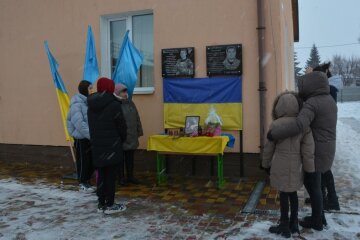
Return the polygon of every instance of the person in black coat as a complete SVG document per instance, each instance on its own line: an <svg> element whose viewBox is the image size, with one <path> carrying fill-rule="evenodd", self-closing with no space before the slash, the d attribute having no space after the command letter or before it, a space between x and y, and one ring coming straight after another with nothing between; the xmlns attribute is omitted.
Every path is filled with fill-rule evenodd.
<svg viewBox="0 0 360 240"><path fill-rule="evenodd" d="M335 101L336 103L337 101L337 94L339 91L335 86L331 85L329 85L330 87L330 94L333 98ZM328 73L328 78L330 78L329 75ZM331 74L329 71L330 75L331 77Z"/></svg>
<svg viewBox="0 0 360 240"><path fill-rule="evenodd" d="M115 85L111 79L105 78L100 78L97 83L97 92L88 97L88 118L92 151L93 166L98 169L97 193L98 197L98 211L108 214L125 210L126 208L123 204L114 204L116 178L118 169L123 160L123 152L122 147L123 143L126 139L127 129L125 120L122 112L121 103L117 100L113 94Z"/></svg>

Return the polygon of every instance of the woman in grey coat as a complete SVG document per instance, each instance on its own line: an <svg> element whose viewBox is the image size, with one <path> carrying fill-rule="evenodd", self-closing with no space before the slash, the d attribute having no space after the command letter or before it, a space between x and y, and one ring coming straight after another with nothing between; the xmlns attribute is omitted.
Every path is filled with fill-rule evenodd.
<svg viewBox="0 0 360 240"><path fill-rule="evenodd" d="M122 103L122 109L124 117L126 122L127 128L127 136L126 140L123 144L124 156L124 162L121 166L119 172L119 185L125 185L128 183L139 184L139 182L134 176L134 154L139 145L138 137L143 136L143 131L141 122L138 111L133 101L128 98L127 87L122 84L116 84L114 94L117 99ZM127 175L127 179L125 179L124 168L124 163L125 163Z"/></svg>
<svg viewBox="0 0 360 240"><path fill-rule="evenodd" d="M291 233L299 232L298 223L298 200L297 191L303 186L303 171L310 173L315 171L314 160L314 152L315 146L311 130L309 128L303 133L275 142L269 141L265 144L262 161L262 167L266 169L270 169L270 178L271 186L280 191L280 207L281 213L280 220L280 224L277 226L270 227L269 232L280 234L286 237L290 237ZM279 95L274 102L272 114L274 120L270 127L270 130L276 127L281 126L295 119L299 112L301 102L297 97L295 93L290 92L286 92ZM289 201L291 209L290 220L288 215L289 207Z"/></svg>
<svg viewBox="0 0 360 240"><path fill-rule="evenodd" d="M318 71L314 71L301 76L298 81L299 96L305 101L303 106L297 118L281 125L273 128L268 132L268 140L278 141L298 134L305 131L310 126L314 137L315 147L315 174L305 174L304 179L304 184L310 196L311 201L312 213L311 217L307 217L302 221L300 221L300 225L305 228L312 228L319 231L323 230L323 224L326 225L326 221L323 212L323 198L321 190L321 174L330 170L334 159L336 146L336 136L337 108L336 104L330 94L330 90L328 80L326 74Z"/></svg>
<svg viewBox="0 0 360 240"><path fill-rule="evenodd" d="M321 184L322 192L323 196L324 210L340 210L338 199L335 188L335 184L333 175L331 169L321 173ZM331 62L327 63L325 63L316 67L315 67L313 71L320 71L326 73L328 79L332 77L332 75L330 71L329 70ZM336 103L337 101L337 88L329 84L330 88L330 94L333 98Z"/></svg>
<svg viewBox="0 0 360 240"><path fill-rule="evenodd" d="M90 180L94 171L91 155L90 137L89 130L87 113L88 109L87 98L89 94L92 90L92 86L90 82L84 80L79 83L78 88L79 93L75 94L71 99L70 107L69 112L67 116L67 128L69 133L74 139L74 145L76 149L76 157L77 173L78 179L80 183L80 190L89 191L94 191L90 184Z"/></svg>

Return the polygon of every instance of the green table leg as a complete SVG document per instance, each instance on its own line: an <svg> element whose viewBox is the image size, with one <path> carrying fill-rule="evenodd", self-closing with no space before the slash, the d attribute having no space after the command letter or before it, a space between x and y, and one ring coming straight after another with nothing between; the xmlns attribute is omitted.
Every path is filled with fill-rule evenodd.
<svg viewBox="0 0 360 240"><path fill-rule="evenodd" d="M157 181L158 185L160 185L166 183L167 177L166 179L165 168L165 161L164 156L158 153L157 154Z"/></svg>
<svg viewBox="0 0 360 240"><path fill-rule="evenodd" d="M217 158L218 162L218 188L220 189L224 187L225 179L224 181L223 168L223 156L222 154L218 154Z"/></svg>
<svg viewBox="0 0 360 240"><path fill-rule="evenodd" d="M162 163L161 167L162 167L161 173L160 177L161 175L161 181L162 183L166 183L167 181L166 168L165 155L161 155L161 165Z"/></svg>
<svg viewBox="0 0 360 240"><path fill-rule="evenodd" d="M157 169L157 184L160 185L160 178L161 166L160 164L161 162L159 153L156 153L156 157Z"/></svg>

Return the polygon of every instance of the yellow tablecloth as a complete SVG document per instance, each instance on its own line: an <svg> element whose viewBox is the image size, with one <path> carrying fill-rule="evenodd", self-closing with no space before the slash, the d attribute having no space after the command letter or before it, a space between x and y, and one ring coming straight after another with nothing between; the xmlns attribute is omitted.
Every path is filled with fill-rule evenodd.
<svg viewBox="0 0 360 240"><path fill-rule="evenodd" d="M223 154L224 150L229 139L227 136L203 137L178 137L163 135L151 135L148 140L147 151L168 152L177 153L200 154Z"/></svg>

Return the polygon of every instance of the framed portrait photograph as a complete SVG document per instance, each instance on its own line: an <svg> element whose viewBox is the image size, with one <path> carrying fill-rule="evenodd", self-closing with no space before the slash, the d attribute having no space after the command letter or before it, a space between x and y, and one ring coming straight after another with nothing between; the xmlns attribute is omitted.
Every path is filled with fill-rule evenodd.
<svg viewBox="0 0 360 240"><path fill-rule="evenodd" d="M166 49L162 49L162 76L165 78L172 77L194 77L195 73L194 62L194 47L187 47L185 48L178 48Z"/></svg>
<svg viewBox="0 0 360 240"><path fill-rule="evenodd" d="M185 135L197 135L198 133L200 120L200 116L186 116L185 123L185 127L184 131Z"/></svg>
<svg viewBox="0 0 360 240"><path fill-rule="evenodd" d="M207 46L206 49L207 71L207 76L226 75L242 75L242 44L233 44L231 45L225 45Z"/></svg>

